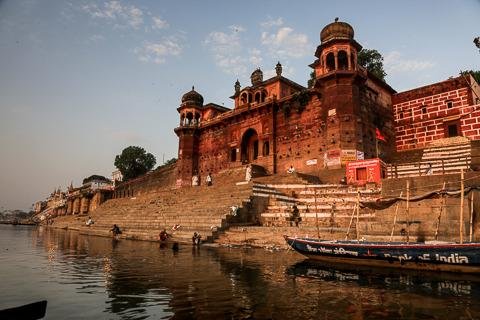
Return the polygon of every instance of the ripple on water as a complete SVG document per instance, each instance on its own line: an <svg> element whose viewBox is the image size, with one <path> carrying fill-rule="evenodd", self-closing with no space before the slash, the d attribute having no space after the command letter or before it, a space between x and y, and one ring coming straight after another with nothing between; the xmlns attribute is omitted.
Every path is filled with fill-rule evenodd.
<svg viewBox="0 0 480 320"><path fill-rule="evenodd" d="M300 256L283 252L268 253L263 250L237 250L205 247L195 248L182 244L178 253L154 243L131 241L113 241L107 238L82 236L74 232L48 229L15 231L0 226L0 273L3 278L0 293L0 304L7 303L11 306L43 299L48 299L47 318L56 319L184 319L371 319L448 319L452 315L459 319L480 319L479 281L474 279L430 279L424 276L334 268L318 265L305 264Z"/></svg>

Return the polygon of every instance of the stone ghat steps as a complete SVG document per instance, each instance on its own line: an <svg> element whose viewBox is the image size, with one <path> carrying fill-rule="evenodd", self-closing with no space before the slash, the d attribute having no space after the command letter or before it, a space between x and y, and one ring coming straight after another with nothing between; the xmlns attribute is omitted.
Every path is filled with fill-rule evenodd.
<svg viewBox="0 0 480 320"><path fill-rule="evenodd" d="M299 173L293 173L291 174L284 173L280 174L273 175L253 178L254 184L301 184L303 185L315 183L320 183L320 180L315 176Z"/></svg>
<svg viewBox="0 0 480 320"><path fill-rule="evenodd" d="M220 236L216 241L216 243L227 245L247 245L257 247L273 247L287 249L289 248L285 241L283 235L302 237L317 238L319 234L321 239L345 239L347 228L326 228L322 227L318 228L310 226L291 227L287 226L277 227L254 227L233 227ZM355 228L351 228L349 235L349 239L355 238Z"/></svg>
<svg viewBox="0 0 480 320"><path fill-rule="evenodd" d="M232 227L215 241L220 244L227 245L251 246L256 247L289 249L284 239L283 235L296 237L317 238L325 240L345 240L347 233L347 228L330 228L320 227L318 228L309 226L291 227L287 226L279 227L262 227L251 226L247 227ZM390 233L377 235L373 234L363 234L359 229L359 238L368 241L390 241ZM405 242L407 238L403 235L395 234L391 241ZM356 240L356 230L354 226L348 233L348 239L352 240ZM413 241L416 239L412 236L410 240Z"/></svg>
<svg viewBox="0 0 480 320"><path fill-rule="evenodd" d="M153 241L159 241L159 233L163 228L158 229L153 228L149 229L128 226L120 230L123 232L116 238L121 239L140 240ZM209 228L196 227L198 228L183 228L180 230L174 231L166 229L169 236L169 241L174 242L187 243L191 243L191 239L194 232L200 233L203 241L211 241L211 236L212 230ZM82 234L94 235L108 237L114 237L110 231L110 228L95 228L83 226L76 229Z"/></svg>
<svg viewBox="0 0 480 320"><path fill-rule="evenodd" d="M198 219L192 220L188 219L180 220L175 220L174 223L167 223L161 219L147 219L136 221L136 222L129 219L113 218L115 219L104 219L99 222L95 222L91 227L93 229L101 228L99 229L111 228L114 223L120 226L127 226L130 228L144 229L155 228L166 228L170 229L173 225L177 224L185 228L204 228L209 229L213 227L219 228L225 220L221 218L215 218L202 220Z"/></svg>
<svg viewBox="0 0 480 320"><path fill-rule="evenodd" d="M431 165L433 174L457 173L461 170L468 170L472 161L472 147L470 142L467 138L460 141L446 139L443 143L423 149L422 157L419 161L407 163L399 163L388 166L387 172L389 177L398 177L419 176L424 175Z"/></svg>
<svg viewBox="0 0 480 320"><path fill-rule="evenodd" d="M113 236L109 231L115 223L121 228L122 232L120 238L150 240L158 240L158 233L164 228L179 241L191 241L192 232L201 232L204 239L211 239L216 232L224 228L237 219L231 215L232 211L231 206L237 206L241 208L249 205L252 185L248 184L236 185L230 176L217 175L214 179L214 185L209 187L205 186L176 189L164 189L130 198L111 199L90 214L95 223L89 227L85 225L87 217L62 217L56 221L56 227L68 227L89 234L107 236ZM228 181L228 183L215 185L215 181ZM173 231L171 226L180 225L179 230Z"/></svg>
<svg viewBox="0 0 480 320"><path fill-rule="evenodd" d="M288 226L292 224L291 220L293 209L293 204L297 206L299 216L301 220L300 224L309 226L318 225L323 227L342 226L347 227L350 221L356 205L358 195L360 195L360 201L374 201L381 196L380 190L376 189L359 190L344 185L334 184L319 185L285 184L263 184L255 183L253 186L255 196L268 199L268 204L265 211L261 213L261 221L263 225L270 226ZM375 217L375 212L368 210L361 210L359 220L372 219Z"/></svg>
<svg viewBox="0 0 480 320"><path fill-rule="evenodd" d="M345 176L345 168L340 168L342 169L336 169L320 170L318 173L319 178L322 183L330 183L335 184L339 183L341 179Z"/></svg>

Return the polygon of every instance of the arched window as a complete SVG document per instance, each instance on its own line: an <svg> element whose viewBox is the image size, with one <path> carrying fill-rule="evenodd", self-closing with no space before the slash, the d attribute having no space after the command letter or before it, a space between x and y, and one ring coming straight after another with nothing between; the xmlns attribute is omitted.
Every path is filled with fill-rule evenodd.
<svg viewBox="0 0 480 320"><path fill-rule="evenodd" d="M181 114L180 122L180 126L184 126L185 124L185 114Z"/></svg>
<svg viewBox="0 0 480 320"><path fill-rule="evenodd" d="M269 141L264 141L263 145L262 154L264 156L268 156L269 154Z"/></svg>
<svg viewBox="0 0 480 320"><path fill-rule="evenodd" d="M327 72L329 72L335 70L335 58L333 52L331 52L327 54L326 58L326 62Z"/></svg>
<svg viewBox="0 0 480 320"><path fill-rule="evenodd" d="M264 102L266 98L267 94L267 93L264 89L261 94L261 102Z"/></svg>
<svg viewBox="0 0 480 320"><path fill-rule="evenodd" d="M247 104L247 93L245 92L243 93L242 94L240 100L241 105L245 104L246 102Z"/></svg>
<svg viewBox="0 0 480 320"><path fill-rule="evenodd" d="M186 116L186 121L185 125L190 126L188 125L192 125L193 121L193 114L190 112L188 112Z"/></svg>
<svg viewBox="0 0 480 320"><path fill-rule="evenodd" d="M248 93L248 101L250 104L253 100L252 93Z"/></svg>
<svg viewBox="0 0 480 320"><path fill-rule="evenodd" d="M261 94L260 92L256 92L255 95L255 100L253 100L257 103L259 103L261 98Z"/></svg>
<svg viewBox="0 0 480 320"><path fill-rule="evenodd" d="M342 50L338 52L338 57L337 55L338 61L338 69L341 70L347 70L348 68L348 56L346 52Z"/></svg>

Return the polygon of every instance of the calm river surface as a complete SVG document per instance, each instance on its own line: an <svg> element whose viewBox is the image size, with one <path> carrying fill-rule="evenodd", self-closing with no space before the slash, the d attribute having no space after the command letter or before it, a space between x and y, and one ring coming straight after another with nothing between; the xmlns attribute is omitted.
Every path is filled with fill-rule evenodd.
<svg viewBox="0 0 480 320"><path fill-rule="evenodd" d="M0 225L0 309L46 299L48 303L46 319L296 319L480 319L480 277L398 272L394 270L348 269L308 263L294 252L271 252L259 249L215 248L204 246L197 248L181 244L178 253L170 248L161 248L158 243L122 240L80 235L76 232L29 227Z"/></svg>

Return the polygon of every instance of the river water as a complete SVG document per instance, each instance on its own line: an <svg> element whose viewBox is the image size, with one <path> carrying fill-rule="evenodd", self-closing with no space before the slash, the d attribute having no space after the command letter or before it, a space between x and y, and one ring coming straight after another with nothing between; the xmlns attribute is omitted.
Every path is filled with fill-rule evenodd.
<svg viewBox="0 0 480 320"><path fill-rule="evenodd" d="M161 247L158 243L123 240L115 241L108 238L81 235L76 232L43 228L0 225L0 309L16 306L40 300L48 300L46 319L480 319L480 277L439 274L400 272L396 270L363 269L313 264L291 251L267 251L262 249L198 247L181 244L178 251L172 251L171 246Z"/></svg>

